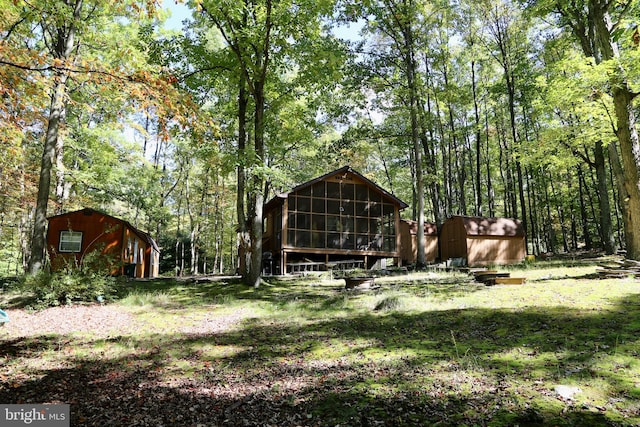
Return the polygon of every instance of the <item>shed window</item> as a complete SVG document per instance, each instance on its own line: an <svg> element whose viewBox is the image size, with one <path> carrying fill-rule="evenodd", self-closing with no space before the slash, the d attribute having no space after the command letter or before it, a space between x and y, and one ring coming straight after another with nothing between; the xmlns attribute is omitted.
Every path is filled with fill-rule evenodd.
<svg viewBox="0 0 640 427"><path fill-rule="evenodd" d="M81 251L82 243L82 237L83 233L75 231L61 231L60 235L59 250L61 252L66 252L77 253Z"/></svg>

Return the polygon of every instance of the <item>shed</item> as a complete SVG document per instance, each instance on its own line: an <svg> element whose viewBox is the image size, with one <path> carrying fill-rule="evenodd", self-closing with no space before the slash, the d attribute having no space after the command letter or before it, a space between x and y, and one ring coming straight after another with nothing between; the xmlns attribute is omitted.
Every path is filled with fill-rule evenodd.
<svg viewBox="0 0 640 427"><path fill-rule="evenodd" d="M104 260L112 275L125 275L138 278L158 276L160 251L158 246L148 233L139 230L126 221L93 209L87 208L80 210L53 216L48 218L47 244L52 270L59 269L70 262L80 266L85 260L88 254L99 254Z"/></svg>
<svg viewBox="0 0 640 427"><path fill-rule="evenodd" d="M403 264L414 264L417 260L417 235L418 225L417 221L402 219L400 222L401 248L401 258ZM436 223L424 222L425 248L425 262L435 262L438 257L438 231Z"/></svg>
<svg viewBox="0 0 640 427"><path fill-rule="evenodd" d="M371 267L379 260L392 258L396 263L400 263L400 210L406 208L406 204L350 167L346 166L294 187L289 191L277 195L266 204L263 250L269 264L275 273L287 273L312 269L323 269L329 266L336 268Z"/></svg>
<svg viewBox="0 0 640 427"><path fill-rule="evenodd" d="M440 252L442 260L457 258L465 258L468 266L481 266L493 264L502 265L518 263L524 260L526 253L525 231L520 220L509 218L493 218L462 216L453 216L444 222L440 231Z"/></svg>

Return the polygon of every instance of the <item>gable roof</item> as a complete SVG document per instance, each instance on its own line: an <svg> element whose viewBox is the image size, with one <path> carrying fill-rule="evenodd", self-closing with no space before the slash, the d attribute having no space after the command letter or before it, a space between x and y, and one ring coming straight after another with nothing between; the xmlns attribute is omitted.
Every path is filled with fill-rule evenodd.
<svg viewBox="0 0 640 427"><path fill-rule="evenodd" d="M525 231L520 220L509 218L493 218L466 216L455 216L451 218L460 218L465 228L467 235L476 236L501 236L508 237L525 236Z"/></svg>
<svg viewBox="0 0 640 427"><path fill-rule="evenodd" d="M356 171L348 165L328 173L296 186L287 192L281 193L278 194L269 201L266 205L272 205L278 200L286 199L290 194L301 190L311 186L317 183L337 175L342 175L351 174L357 177L357 178L384 195L385 197L389 199L401 209L408 207L408 204L407 204L372 181Z"/></svg>
<svg viewBox="0 0 640 427"><path fill-rule="evenodd" d="M142 231L133 226L132 224L125 220L115 217L104 212L100 211L90 208L85 208L76 211L72 211L48 217L49 221L55 218L64 217L73 214L82 213L88 216L92 215L94 213L110 218L122 224L129 229L134 233L142 240L146 242L155 250L159 252L160 251L159 247L155 241L150 234Z"/></svg>

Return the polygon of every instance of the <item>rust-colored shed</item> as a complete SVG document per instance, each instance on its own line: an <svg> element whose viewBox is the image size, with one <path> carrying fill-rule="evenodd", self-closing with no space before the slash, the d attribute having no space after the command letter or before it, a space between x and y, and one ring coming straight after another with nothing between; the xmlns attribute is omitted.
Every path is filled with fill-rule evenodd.
<svg viewBox="0 0 640 427"><path fill-rule="evenodd" d="M137 278L150 277L157 277L159 272L159 248L150 235L136 228L126 221L89 208L66 213L48 218L49 224L47 234L47 247L52 269L58 269L70 262L79 265L84 262L88 254L98 251L105 259L113 275L126 275Z"/></svg>
<svg viewBox="0 0 640 427"><path fill-rule="evenodd" d="M391 258L400 263L399 211L408 205L348 166L339 169L297 186L288 192L279 194L265 205L265 227L263 247L266 260L275 273L287 273L312 269L323 269L329 266L349 268L356 266L369 268L379 260Z"/></svg>
<svg viewBox="0 0 640 427"><path fill-rule="evenodd" d="M440 230L440 252L442 261L454 258L465 258L468 266L503 265L518 263L524 260L526 253L525 231L520 220L508 218L493 218L462 216L453 216L445 221Z"/></svg>
<svg viewBox="0 0 640 427"><path fill-rule="evenodd" d="M418 225L417 221L402 219L400 223L401 249L401 258L403 264L414 264L417 260L417 235ZM424 222L425 248L425 262L434 262L438 257L438 232L436 223Z"/></svg>

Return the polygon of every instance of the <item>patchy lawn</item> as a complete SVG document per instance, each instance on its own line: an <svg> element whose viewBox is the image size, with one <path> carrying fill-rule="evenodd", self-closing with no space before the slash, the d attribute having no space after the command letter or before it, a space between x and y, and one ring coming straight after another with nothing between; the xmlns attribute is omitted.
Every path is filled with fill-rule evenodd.
<svg viewBox="0 0 640 427"><path fill-rule="evenodd" d="M343 281L318 278L267 279L268 284L257 290L226 280L198 283L167 280L133 283L119 302L106 305L59 307L35 312L8 307L11 322L0 330L0 403L71 403L72 425L103 426L241 426L350 426L479 425L631 426L640 424L640 282L632 279L597 280L594 264L539 264L511 274L529 278L525 286L485 286L472 282L466 275L434 272L376 279L377 289L364 292L344 292ZM11 303L6 294L0 307Z"/></svg>

